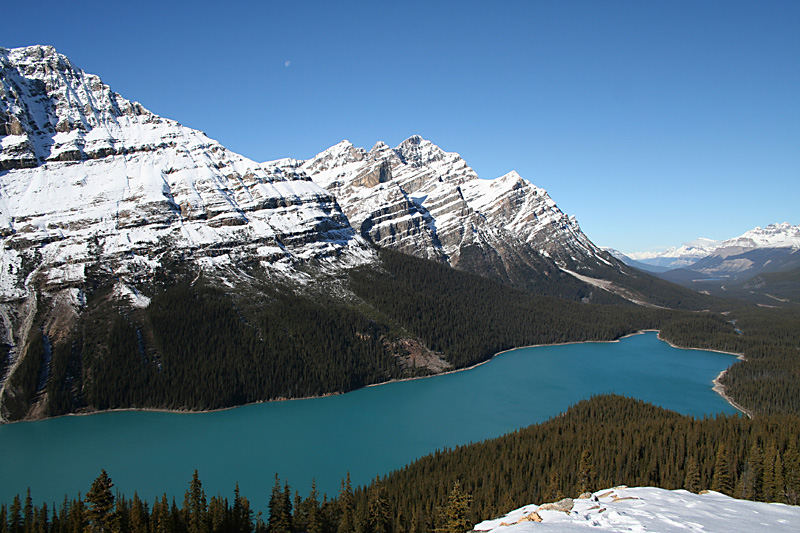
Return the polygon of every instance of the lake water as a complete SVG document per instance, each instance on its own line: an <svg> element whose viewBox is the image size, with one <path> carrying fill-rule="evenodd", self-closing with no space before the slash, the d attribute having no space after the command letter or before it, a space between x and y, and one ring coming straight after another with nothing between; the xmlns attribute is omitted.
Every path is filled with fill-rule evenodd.
<svg viewBox="0 0 800 533"><path fill-rule="evenodd" d="M131 496L135 490L150 502L164 491L181 502L193 470L197 468L209 496L220 493L231 499L235 481L256 509L265 509L275 472L304 494L315 477L321 493L336 494L340 480L349 471L355 484L364 484L379 474L384 474L438 448L487 439L550 418L584 398L610 392L631 396L686 414L701 415L736 411L712 390L712 378L736 361L728 354L672 348L650 332L611 343L592 343L517 349L506 353L477 368L452 374L361 389L348 394L315 399L256 404L212 413L182 414L147 412L114 412L0 426L0 502L10 503L14 495L30 486L35 502L60 502L65 494L85 493L102 467L108 471L119 490Z"/></svg>

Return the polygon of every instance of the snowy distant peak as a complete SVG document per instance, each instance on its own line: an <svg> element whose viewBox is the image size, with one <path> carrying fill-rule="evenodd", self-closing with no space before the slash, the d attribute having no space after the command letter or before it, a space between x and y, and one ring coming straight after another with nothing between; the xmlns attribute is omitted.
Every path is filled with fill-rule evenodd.
<svg viewBox="0 0 800 533"><path fill-rule="evenodd" d="M710 239L701 237L690 242L684 243L679 247L672 247L663 251L653 252L633 252L626 255L631 258L637 260L646 260L660 258L687 259L698 259L706 256L713 252L718 246L720 242Z"/></svg>
<svg viewBox="0 0 800 533"><path fill-rule="evenodd" d="M787 222L771 224L763 228L759 227L752 229L737 237L725 241L720 244L719 248L737 247L748 248L800 248L800 225L793 226Z"/></svg>
<svg viewBox="0 0 800 533"><path fill-rule="evenodd" d="M773 248L800 248L800 225L793 226L787 222L771 224L763 228L757 227L737 237L723 241L718 241L702 237L678 247L673 247L663 251L655 252L635 252L627 254L632 259L651 264L676 268L690 265L698 260L731 248L742 249Z"/></svg>

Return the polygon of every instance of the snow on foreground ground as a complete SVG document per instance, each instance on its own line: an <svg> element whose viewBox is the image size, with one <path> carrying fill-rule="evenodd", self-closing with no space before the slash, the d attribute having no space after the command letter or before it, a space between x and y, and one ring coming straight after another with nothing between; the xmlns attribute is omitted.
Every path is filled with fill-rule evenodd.
<svg viewBox="0 0 800 533"><path fill-rule="evenodd" d="M685 490L668 490L650 487L640 488L619 487L595 492L590 499L561 500L562 508L572 507L569 511L542 508L557 506L559 504L529 505L513 511L503 517L482 522L473 527L475 532L513 533L544 532L586 532L589 528L600 531L637 532L739 532L800 532L800 506L738 500L714 491L696 495Z"/></svg>

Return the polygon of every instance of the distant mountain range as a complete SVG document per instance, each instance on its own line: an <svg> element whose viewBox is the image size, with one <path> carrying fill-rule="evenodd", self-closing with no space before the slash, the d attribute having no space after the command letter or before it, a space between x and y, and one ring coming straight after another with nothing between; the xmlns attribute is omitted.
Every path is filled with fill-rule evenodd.
<svg viewBox="0 0 800 533"><path fill-rule="evenodd" d="M800 290L800 225L794 226L786 222L755 228L737 237L723 241L702 238L662 252L647 252L624 254L615 250L608 251L626 264L654 273L664 279L696 290L723 296L735 296L741 298L755 300L766 305L791 301L800 302L796 295Z"/></svg>
<svg viewBox="0 0 800 533"><path fill-rule="evenodd" d="M693 241L659 252L633 252L625 254L614 250L616 257L636 261L640 264L671 269L685 267L693 265L702 259L712 255L728 256L742 251L760 248L769 248L773 249L784 248L796 249L800 248L800 225L793 226L787 222L770 224L763 228L757 227L731 239L719 241L701 237Z"/></svg>

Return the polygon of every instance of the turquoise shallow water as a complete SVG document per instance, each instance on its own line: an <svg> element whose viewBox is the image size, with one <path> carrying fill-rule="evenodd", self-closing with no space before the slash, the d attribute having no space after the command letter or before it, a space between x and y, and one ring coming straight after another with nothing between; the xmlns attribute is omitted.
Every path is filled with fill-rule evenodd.
<svg viewBox="0 0 800 533"><path fill-rule="evenodd" d="M392 383L325 398L256 404L212 413L184 414L145 412L114 412L0 426L0 501L7 502L30 485L35 501L59 502L65 494L85 493L102 467L110 473L118 489L131 496L135 490L149 501L165 490L180 501L195 467L209 495L232 496L235 481L257 509L264 509L275 472L305 493L315 477L320 491L335 495L340 481L349 470L354 483L361 484L439 448L491 438L556 415L575 403L592 395L612 392L638 398L682 413L697 415L736 411L711 389L713 377L736 361L728 354L672 348L650 332L611 343L592 343L516 349L474 369L426 379Z"/></svg>

